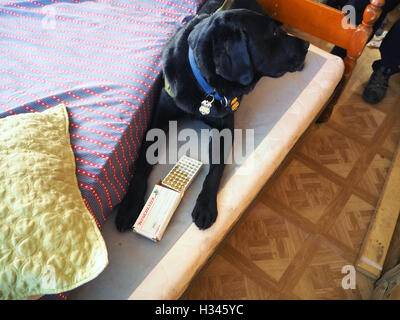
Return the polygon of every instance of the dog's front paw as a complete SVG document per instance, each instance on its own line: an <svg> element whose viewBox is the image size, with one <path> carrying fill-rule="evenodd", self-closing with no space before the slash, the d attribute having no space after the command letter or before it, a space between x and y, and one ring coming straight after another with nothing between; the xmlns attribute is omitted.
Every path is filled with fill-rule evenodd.
<svg viewBox="0 0 400 320"><path fill-rule="evenodd" d="M195 208L193 209L192 216L193 220L199 229L206 229L210 227L214 223L216 219L218 214L217 207L217 203L216 196L210 196L205 192L201 192L196 202Z"/></svg>
<svg viewBox="0 0 400 320"><path fill-rule="evenodd" d="M123 200L120 205L116 218L115 222L117 229L121 232L131 230L133 225L138 217L144 205L144 200L134 197L130 197L127 195Z"/></svg>

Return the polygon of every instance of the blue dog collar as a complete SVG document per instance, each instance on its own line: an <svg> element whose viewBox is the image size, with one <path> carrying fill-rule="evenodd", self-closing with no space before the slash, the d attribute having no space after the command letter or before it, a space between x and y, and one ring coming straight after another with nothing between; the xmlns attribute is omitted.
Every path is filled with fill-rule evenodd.
<svg viewBox="0 0 400 320"><path fill-rule="evenodd" d="M217 100L223 102L224 104L228 104L228 100L224 97L221 97L216 91L216 90L211 87L204 78L201 74L196 65L193 53L193 50L192 50L189 45L189 55L188 53L190 65L193 73L196 79L200 86L207 95L213 97Z"/></svg>

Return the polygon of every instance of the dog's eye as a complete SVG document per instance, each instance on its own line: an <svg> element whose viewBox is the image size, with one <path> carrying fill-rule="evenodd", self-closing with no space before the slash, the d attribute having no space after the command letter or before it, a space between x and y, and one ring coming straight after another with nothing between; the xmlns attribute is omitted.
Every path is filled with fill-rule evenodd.
<svg viewBox="0 0 400 320"><path fill-rule="evenodd" d="M276 37L284 34L285 32L286 34L286 29L285 25L282 24L282 25L276 27L274 31L273 36Z"/></svg>

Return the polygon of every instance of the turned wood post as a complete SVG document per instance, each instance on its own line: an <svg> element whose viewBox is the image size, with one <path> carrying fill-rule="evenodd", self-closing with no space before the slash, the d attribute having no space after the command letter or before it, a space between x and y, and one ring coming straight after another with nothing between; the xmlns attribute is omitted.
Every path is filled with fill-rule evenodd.
<svg viewBox="0 0 400 320"><path fill-rule="evenodd" d="M335 91L334 95L318 119L316 123L323 123L328 121L333 111L334 106L347 84L356 65L357 60L361 55L373 31L373 27L375 23L379 18L382 12L382 8L385 4L385 0L370 0L370 4L366 8L363 14L363 18L362 23L355 28L347 46L347 55L344 60L345 68L344 75L342 80Z"/></svg>
<svg viewBox="0 0 400 320"><path fill-rule="evenodd" d="M382 8L385 4L385 0L371 0L369 4L364 11L362 23L356 27L350 40L347 50L347 55L344 60L345 66L345 73L344 75L347 81L349 79L354 68L357 60L361 55L372 33L374 24L379 18L382 12Z"/></svg>

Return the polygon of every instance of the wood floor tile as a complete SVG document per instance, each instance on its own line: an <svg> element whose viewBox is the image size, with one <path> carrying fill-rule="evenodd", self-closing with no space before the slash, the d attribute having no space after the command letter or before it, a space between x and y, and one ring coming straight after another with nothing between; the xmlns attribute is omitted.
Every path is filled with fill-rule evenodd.
<svg viewBox="0 0 400 320"><path fill-rule="evenodd" d="M310 235L303 243L303 245L294 258L279 281L279 288L281 292L293 292L294 288L303 276L305 270L312 260L316 252L318 247L321 240L321 235Z"/></svg>
<svg viewBox="0 0 400 320"><path fill-rule="evenodd" d="M345 245L353 249L356 254L361 245L370 221L375 209L374 207L356 196L352 195L337 219L333 227L329 230L328 234L334 237Z"/></svg>
<svg viewBox="0 0 400 320"><path fill-rule="evenodd" d="M228 299L239 299L260 300L269 299L274 292L265 287L261 286L255 281L248 277L224 258L220 255L216 255L210 264L206 268L202 270L198 277L196 278L187 292L183 297L183 299L192 300L205 300Z"/></svg>
<svg viewBox="0 0 400 320"><path fill-rule="evenodd" d="M332 121L336 122L342 127L349 131L354 133L367 140L371 140L379 128L386 116L384 113L370 106L366 103L357 95L354 97L350 98L348 102L339 106L332 117Z"/></svg>
<svg viewBox="0 0 400 320"><path fill-rule="evenodd" d="M334 183L325 178L317 172L297 160L293 160L283 172L277 180L273 182L269 188L269 192L271 196L296 211L301 215L314 223L318 221L324 213L324 209L328 206L340 188Z"/></svg>
<svg viewBox="0 0 400 320"><path fill-rule="evenodd" d="M302 277L293 290L293 293L305 299L362 299L359 289L350 289L346 290L342 288L342 279L346 274L342 274L342 268L347 265L352 265L353 261L347 261L341 256L330 249L323 246L320 246L314 256L314 257L309 265L306 269Z"/></svg>
<svg viewBox="0 0 400 320"><path fill-rule="evenodd" d="M388 149L391 153L393 156L394 150L396 150L398 144L400 140L400 106L396 113L395 112L396 121L389 135L385 141L383 145L384 148ZM400 99L399 97L397 104L399 107L400 105ZM400 78L399 76L399 80L400 82ZM400 93L400 89L399 87L399 91Z"/></svg>
<svg viewBox="0 0 400 320"><path fill-rule="evenodd" d="M365 172L358 186L361 189L366 191L374 196L378 199L380 193L383 187L389 169L391 165L391 161L384 157L379 154L376 154L368 168Z"/></svg>
<svg viewBox="0 0 400 320"><path fill-rule="evenodd" d="M351 170L359 158L364 146L347 137L341 133L332 129L327 126L314 126L309 135L302 145L300 146L299 151L316 161L323 166L340 175L345 178Z"/></svg>
<svg viewBox="0 0 400 320"><path fill-rule="evenodd" d="M279 280L286 269L293 259L307 237L308 233L288 221L260 202L258 202L248 213L238 227L235 233L231 236L227 242L244 256L277 281Z"/></svg>

